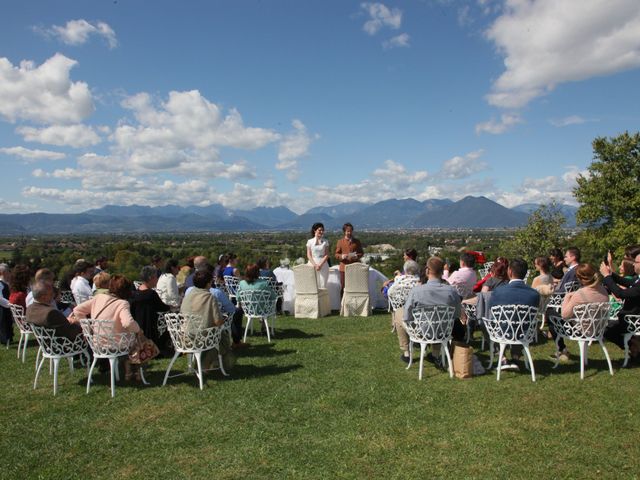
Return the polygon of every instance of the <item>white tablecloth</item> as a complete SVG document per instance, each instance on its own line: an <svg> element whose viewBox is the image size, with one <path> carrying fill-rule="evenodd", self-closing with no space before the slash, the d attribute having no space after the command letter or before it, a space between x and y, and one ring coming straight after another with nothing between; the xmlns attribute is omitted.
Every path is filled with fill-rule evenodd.
<svg viewBox="0 0 640 480"><path fill-rule="evenodd" d="M292 313L294 312L295 288L293 271L289 269L279 267L273 270L276 277L277 281L283 285L283 301L282 310Z"/></svg>

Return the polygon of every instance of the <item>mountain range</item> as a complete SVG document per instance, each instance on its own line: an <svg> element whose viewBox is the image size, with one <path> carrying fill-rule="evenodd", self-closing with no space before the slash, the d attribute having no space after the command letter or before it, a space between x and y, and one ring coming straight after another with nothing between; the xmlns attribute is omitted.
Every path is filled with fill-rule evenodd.
<svg viewBox="0 0 640 480"><path fill-rule="evenodd" d="M315 222L322 222L327 230L338 230L348 220L359 230L366 229L483 228L513 228L525 225L531 212L537 208L537 204L525 204L509 209L485 197L468 196L458 201L446 199L431 199L423 201L412 199L390 199L372 204L349 202L337 205L315 207L300 215L283 206L277 207L258 207L248 210L235 210L226 208L220 204L205 206L184 206L170 205L155 207L134 205L128 206L110 205L76 214L59 214L37 213L0 215L0 234L107 233L179 232L202 232L306 230ZM561 211L567 218L567 226L575 226L575 208L564 204Z"/></svg>

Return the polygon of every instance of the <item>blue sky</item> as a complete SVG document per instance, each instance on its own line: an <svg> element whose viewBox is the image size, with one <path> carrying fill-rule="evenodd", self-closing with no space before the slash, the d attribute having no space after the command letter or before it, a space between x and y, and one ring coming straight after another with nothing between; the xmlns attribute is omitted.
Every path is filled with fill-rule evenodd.
<svg viewBox="0 0 640 480"><path fill-rule="evenodd" d="M0 164L5 176L0 197L2 213L39 211L76 212L108 204L177 205L221 203L230 208L285 205L299 214L314 206L357 200L371 202L392 198L458 198L482 194L507 206L557 199L572 204L571 190L592 159L591 141L598 136L613 136L638 129L640 114L640 4L637 0L419 0L395 2L305 1L191 1L10 2L0 18Z"/></svg>

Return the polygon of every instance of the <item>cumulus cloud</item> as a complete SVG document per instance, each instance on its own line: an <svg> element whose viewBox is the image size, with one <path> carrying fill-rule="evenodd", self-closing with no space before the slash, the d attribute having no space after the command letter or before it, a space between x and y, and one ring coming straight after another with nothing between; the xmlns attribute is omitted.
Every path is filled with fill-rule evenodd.
<svg viewBox="0 0 640 480"><path fill-rule="evenodd" d="M16 132L22 136L25 141L36 142L43 144L61 146L68 146L78 148L92 146L100 143L101 138L92 127L81 124L73 125L55 125L43 128L27 127L17 127Z"/></svg>
<svg viewBox="0 0 640 480"><path fill-rule="evenodd" d="M298 119L292 120L293 131L283 136L280 142L276 167L279 170L287 170L287 178L290 180L295 180L299 174L298 169L298 163L300 158L307 156L311 143L319 138L319 134L310 134L304 124Z"/></svg>
<svg viewBox="0 0 640 480"><path fill-rule="evenodd" d="M579 175L586 175L589 173L585 170L581 171L577 166L567 166L565 172L559 176L549 176L538 178L525 178L520 185L511 192L503 192L496 194L496 201L510 208L525 203L548 203L550 199L554 199L561 203L566 203L575 204L575 199L573 196L573 189L577 184L576 180Z"/></svg>
<svg viewBox="0 0 640 480"><path fill-rule="evenodd" d="M513 113L506 113L501 115L499 121L494 118L485 122L479 123L475 126L476 135L484 132L494 134L501 134L518 124L523 122L522 118L519 114Z"/></svg>
<svg viewBox="0 0 640 480"><path fill-rule="evenodd" d="M12 213L33 212L37 207L33 204L19 202L9 201L0 198L0 210L4 213Z"/></svg>
<svg viewBox="0 0 640 480"><path fill-rule="evenodd" d="M564 127L572 125L582 124L587 122L588 120L580 116L576 115L572 115L567 117L559 119L553 119L549 120L550 124L557 127Z"/></svg>
<svg viewBox="0 0 640 480"><path fill-rule="evenodd" d="M118 44L115 32L107 23L99 21L93 24L83 19L74 20L68 21L65 26L61 26L55 25L49 28L44 29L36 28L35 30L47 36L55 37L60 41L68 45L81 45L87 42L90 36L98 36L103 38L107 41L109 48L114 49Z"/></svg>
<svg viewBox="0 0 640 480"><path fill-rule="evenodd" d="M409 42L410 38L407 33L402 33L402 34L395 36L388 40L382 41L383 48L387 50L398 47L410 47Z"/></svg>
<svg viewBox="0 0 640 480"><path fill-rule="evenodd" d="M28 162L43 160L59 160L67 157L64 153L45 150L30 149L20 146L8 147L0 148L0 152L10 155L22 158Z"/></svg>
<svg viewBox="0 0 640 480"><path fill-rule="evenodd" d="M451 179L459 179L466 178L476 173L486 170L488 167L488 163L478 160L483 153L482 149L477 151L471 152L463 156L455 156L445 161L439 174L440 177Z"/></svg>
<svg viewBox="0 0 640 480"><path fill-rule="evenodd" d="M386 160L384 163L384 168L378 168L373 171L372 176L380 181L385 183L390 186L393 191L402 192L416 184L424 183L428 179L429 175L427 171L407 171L405 166L392 160Z"/></svg>
<svg viewBox="0 0 640 480"><path fill-rule="evenodd" d="M25 120L48 124L61 124L78 123L92 113L94 109L92 97L87 84L83 82L72 82L69 75L71 69L77 62L61 54L56 54L41 65L36 67L34 63L29 61L22 61L19 66L15 66L6 58L0 58L0 115L12 123L18 120Z"/></svg>
<svg viewBox="0 0 640 480"><path fill-rule="evenodd" d="M361 4L361 9L363 9L369 17L363 26L363 30L370 35L375 35L381 28L386 27L393 29L399 29L402 22L402 11L396 8L389 9L388 7L381 3L374 3L366 2Z"/></svg>
<svg viewBox="0 0 640 480"><path fill-rule="evenodd" d="M540 0L536 1L516 0L507 0L503 12L484 34L494 44L504 59L505 70L495 82L486 98L490 104L502 108L521 108L534 99L551 91L559 84L612 74L640 67L640 11L637 0Z"/></svg>

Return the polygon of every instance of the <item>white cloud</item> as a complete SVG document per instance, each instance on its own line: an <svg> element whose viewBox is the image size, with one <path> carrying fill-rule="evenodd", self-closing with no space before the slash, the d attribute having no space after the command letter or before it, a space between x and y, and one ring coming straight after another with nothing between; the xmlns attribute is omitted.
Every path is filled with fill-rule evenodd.
<svg viewBox="0 0 640 480"><path fill-rule="evenodd" d="M43 144L62 146L68 146L78 148L96 145L102 141L100 137L92 127L81 124L73 125L55 125L43 128L25 127L19 127L15 130L18 134L22 135L25 141L36 142Z"/></svg>
<svg viewBox="0 0 640 480"><path fill-rule="evenodd" d="M586 123L588 121L582 117L577 115L574 115L559 119L553 119L549 120L550 124L557 127L563 127L573 125Z"/></svg>
<svg viewBox="0 0 640 480"><path fill-rule="evenodd" d="M586 170L582 171L576 166L567 166L565 173L560 176L549 176L538 178L525 178L520 185L511 192L503 192L496 194L495 199L500 203L510 208L525 203L548 203L552 198L561 203L566 203L575 204L575 199L572 192L574 187L577 185L576 178L580 175L585 175L589 173Z"/></svg>
<svg viewBox="0 0 640 480"><path fill-rule="evenodd" d="M505 71L494 83L487 99L490 104L502 108L521 108L537 97L547 94L559 84L612 74L640 67L640 11L637 0L542 0L535 1L519 0L506 0L504 11L484 34L494 43L499 53L504 56Z"/></svg>
<svg viewBox="0 0 640 480"><path fill-rule="evenodd" d="M372 3L366 2L361 4L361 8L366 11L369 16L369 18L363 26L363 30L370 35L376 34L381 28L386 27L393 29L399 29L402 22L402 11L396 8L390 9L382 3Z"/></svg>
<svg viewBox="0 0 640 480"><path fill-rule="evenodd" d="M253 207L262 206L291 205L292 201L291 197L287 194L279 193L274 182L268 181L261 186L250 186L245 184L235 183L232 191L220 196L218 201L227 208L234 209L245 209Z"/></svg>
<svg viewBox="0 0 640 480"><path fill-rule="evenodd" d="M515 125L524 122L519 114L511 113L512 114L506 113L501 115L499 120L492 118L491 120L477 124L475 127L476 135L484 132L494 134L500 134L505 132Z"/></svg>
<svg viewBox="0 0 640 480"><path fill-rule="evenodd" d="M476 173L486 170L488 167L488 163L478 160L483 153L482 149L477 151L471 152L463 156L455 156L450 159L445 161L439 174L439 176L449 179L460 179L468 177Z"/></svg>
<svg viewBox="0 0 640 480"><path fill-rule="evenodd" d="M0 210L3 213L14 213L33 212L37 207L33 204L18 202L7 201L1 198L0 199Z"/></svg>
<svg viewBox="0 0 640 480"><path fill-rule="evenodd" d="M31 61L22 61L19 67L14 67L7 58L0 58L0 114L12 123L18 120L26 120L49 124L58 124L77 123L92 113L94 109L91 93L86 83L82 82L71 82L69 75L70 70L77 62L58 53L37 67Z"/></svg>
<svg viewBox="0 0 640 480"><path fill-rule="evenodd" d="M413 185L424 183L428 179L429 175L427 171L420 171L408 172L405 166L392 160L386 160L384 163L384 168L375 169L371 176L386 184L391 187L391 189L401 194Z"/></svg>
<svg viewBox="0 0 640 480"><path fill-rule="evenodd" d="M278 161L275 166L279 170L287 170L287 178L294 181L298 175L298 162L300 158L307 156L311 143L319 138L318 134L310 135L306 127L299 119L292 120L293 131L283 136L280 142L278 154Z"/></svg>
<svg viewBox="0 0 640 480"><path fill-rule="evenodd" d="M114 30L105 22L97 22L93 24L83 19L74 20L68 21L65 26L59 26L55 25L47 29L42 29L36 28L36 31L40 32L48 36L52 36L64 43L68 45L81 45L87 42L90 36L95 35L103 37L107 42L111 49L115 48L118 44Z"/></svg>
<svg viewBox="0 0 640 480"><path fill-rule="evenodd" d="M64 153L45 150L30 149L20 146L8 147L0 148L0 152L10 155L19 157L28 161L51 160L59 160L67 157Z"/></svg>
<svg viewBox="0 0 640 480"><path fill-rule="evenodd" d="M33 170L32 175L37 178L55 178L68 180L71 179L82 178L87 175L87 172L72 168L69 167L64 169L57 169L52 172L47 172L42 169L37 169Z"/></svg>
<svg viewBox="0 0 640 480"><path fill-rule="evenodd" d="M410 47L409 42L410 38L407 33L402 33L402 34L395 36L388 40L382 41L383 48L387 50L398 47Z"/></svg>

